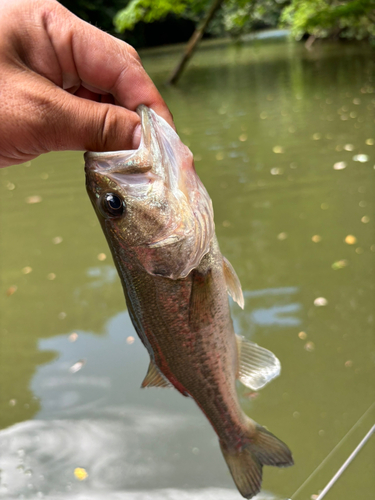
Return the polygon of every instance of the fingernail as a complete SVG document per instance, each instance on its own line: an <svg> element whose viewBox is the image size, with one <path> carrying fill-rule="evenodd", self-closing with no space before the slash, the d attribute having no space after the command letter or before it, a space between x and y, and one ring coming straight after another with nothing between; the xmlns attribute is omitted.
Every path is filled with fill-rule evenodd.
<svg viewBox="0 0 375 500"><path fill-rule="evenodd" d="M141 137L141 124L138 124L135 128L133 133L133 137L132 148L134 149L138 149L140 143Z"/></svg>

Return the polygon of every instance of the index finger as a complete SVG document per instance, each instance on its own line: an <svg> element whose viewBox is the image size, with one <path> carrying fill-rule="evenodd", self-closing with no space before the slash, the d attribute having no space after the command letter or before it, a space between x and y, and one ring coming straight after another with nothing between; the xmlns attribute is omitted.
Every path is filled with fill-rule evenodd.
<svg viewBox="0 0 375 500"><path fill-rule="evenodd" d="M81 20L59 4L45 13L45 20L46 30L62 71L64 80L72 82L79 80L88 88L95 89L112 94L120 105L130 110L135 111L138 105L143 104L153 109L170 124L174 127L172 115L156 87L142 66L140 59L135 49L128 44L108 34Z"/></svg>

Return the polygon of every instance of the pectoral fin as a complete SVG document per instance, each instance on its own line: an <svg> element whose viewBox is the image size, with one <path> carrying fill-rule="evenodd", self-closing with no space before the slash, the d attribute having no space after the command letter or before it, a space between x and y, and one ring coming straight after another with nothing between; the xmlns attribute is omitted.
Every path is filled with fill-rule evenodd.
<svg viewBox="0 0 375 500"><path fill-rule="evenodd" d="M151 387L173 387L173 385L161 374L159 370L156 366L152 360L150 362L146 376L142 383L141 388Z"/></svg>
<svg viewBox="0 0 375 500"><path fill-rule="evenodd" d="M255 344L240 336L236 335L239 359L238 379L246 386L254 390L258 390L264 386L280 374L281 368L280 362L274 354L266 349Z"/></svg>
<svg viewBox="0 0 375 500"><path fill-rule="evenodd" d="M238 303L238 304L243 310L244 306L244 299L241 286L240 281L233 267L227 259L223 255L223 264L224 274L226 282L228 294L232 297L234 301Z"/></svg>

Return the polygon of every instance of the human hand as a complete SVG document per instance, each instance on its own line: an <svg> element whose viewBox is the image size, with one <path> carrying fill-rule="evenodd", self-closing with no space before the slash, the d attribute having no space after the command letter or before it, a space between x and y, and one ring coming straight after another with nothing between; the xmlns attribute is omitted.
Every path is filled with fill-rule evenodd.
<svg viewBox="0 0 375 500"><path fill-rule="evenodd" d="M0 0L0 167L28 161L43 153L60 150L79 150L106 151L138 148L140 136L139 117L134 111L139 104L144 104L152 108L173 126L172 117L164 101L142 66L137 52L129 45L101 31L76 17L55 0Z"/></svg>

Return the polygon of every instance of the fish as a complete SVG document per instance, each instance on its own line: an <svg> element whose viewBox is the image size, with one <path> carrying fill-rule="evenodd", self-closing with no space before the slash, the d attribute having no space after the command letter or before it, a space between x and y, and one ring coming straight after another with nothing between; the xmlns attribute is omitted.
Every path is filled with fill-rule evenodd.
<svg viewBox="0 0 375 500"><path fill-rule="evenodd" d="M150 355L150 362L142 387L173 387L184 396L192 398L210 422L218 437L221 450L237 488L243 497L250 499L261 490L263 464L282 467L293 465L293 458L288 446L245 414L241 408L236 391L236 380L256 391L280 374L280 362L273 353L235 334L231 317L228 293L243 309L244 300L240 282L230 262L221 254L215 231L212 202L195 169L192 153L166 121L145 105L140 105L137 109L141 122L141 138L138 150L107 152L85 152L86 185L88 194L107 240L122 284L130 318L139 337Z"/></svg>

